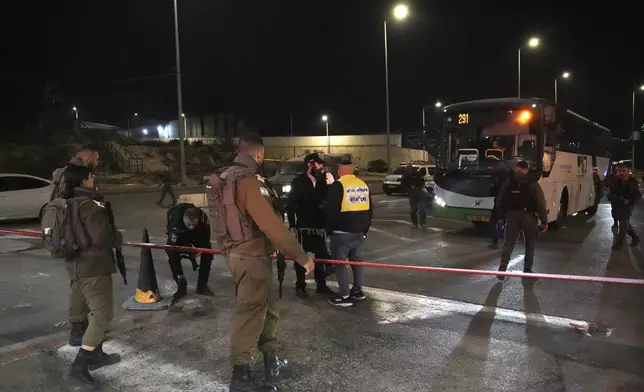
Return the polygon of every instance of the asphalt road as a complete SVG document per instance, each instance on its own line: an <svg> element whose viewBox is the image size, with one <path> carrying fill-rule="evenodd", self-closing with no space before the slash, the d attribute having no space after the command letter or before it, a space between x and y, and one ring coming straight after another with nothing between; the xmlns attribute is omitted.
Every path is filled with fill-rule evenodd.
<svg viewBox="0 0 644 392"><path fill-rule="evenodd" d="M352 308L336 309L314 294L307 301L296 298L293 289L294 273L288 268L282 308L281 351L292 363L281 391L644 391L644 288L639 287L510 278L501 284L493 277L413 272L371 268L366 272L367 300ZM212 300L192 294L164 312L116 312L115 327L106 348L122 353L123 363L94 372L106 391L226 391L231 369L228 364L229 330L234 302L234 289L222 259L216 257L210 283L218 295ZM0 391L57 391L82 390L66 376L66 368L76 351L64 344L68 336L66 322L68 289L65 269L33 241L10 236L0 237ZM497 268L500 251L488 250L485 234L459 222L429 219L429 231L411 230L406 199L377 195L375 223L366 243L366 258L373 262L492 270ZM534 270L546 273L643 278L644 258L639 247L613 251L609 206L602 205L596 217L572 216L563 230L540 235ZM154 205L154 194L111 195L118 223L127 240L140 240L142 227L148 228L154 242L163 242L165 210ZM137 249L125 248L131 283L126 288L115 274L117 305L134 294L139 258ZM163 252L153 252L161 293L170 293L175 289ZM587 337L573 329L569 323L593 323L601 329ZM522 270L522 245L517 245L510 269ZM38 228L37 222L17 222L1 225L17 228ZM190 293L194 292L195 278L186 262ZM641 226L644 216L638 209L633 223ZM258 378L262 375L260 355L255 365Z"/></svg>

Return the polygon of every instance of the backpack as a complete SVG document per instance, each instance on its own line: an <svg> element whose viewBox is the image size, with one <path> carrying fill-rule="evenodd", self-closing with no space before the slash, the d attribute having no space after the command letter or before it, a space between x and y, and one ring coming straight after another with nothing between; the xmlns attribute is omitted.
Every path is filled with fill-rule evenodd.
<svg viewBox="0 0 644 392"><path fill-rule="evenodd" d="M536 203L533 196L532 188L532 184L527 182L518 182L513 179L512 178L506 192L506 204L508 209L532 212L536 212Z"/></svg>
<svg viewBox="0 0 644 392"><path fill-rule="evenodd" d="M91 200L81 200L77 198L67 199L57 198L46 204L42 211L41 226L41 233L45 247L51 254L53 258L58 259L72 260L79 251L90 246L91 242L84 225L79 218L79 208L86 202Z"/></svg>

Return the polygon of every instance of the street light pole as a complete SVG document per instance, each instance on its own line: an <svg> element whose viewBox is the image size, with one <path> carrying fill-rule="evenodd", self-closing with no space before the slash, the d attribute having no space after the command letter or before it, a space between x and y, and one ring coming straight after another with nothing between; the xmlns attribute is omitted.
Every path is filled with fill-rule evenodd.
<svg viewBox="0 0 644 392"><path fill-rule="evenodd" d="M554 99L556 105L558 102L558 78L555 77L554 82Z"/></svg>
<svg viewBox="0 0 644 392"><path fill-rule="evenodd" d="M331 155L329 154L331 153L330 146L330 140L329 129L329 125L328 120L329 122L329 118L327 115L323 115L321 118L322 120L325 124L326 133L327 143L327 154Z"/></svg>
<svg viewBox="0 0 644 392"><path fill-rule="evenodd" d="M635 173L635 102L636 94L635 89L632 94L632 113L631 124L632 154L632 158L631 162L633 174Z"/></svg>
<svg viewBox="0 0 644 392"><path fill-rule="evenodd" d="M182 116L183 112L182 103L181 74L180 67L180 45L179 40L178 7L177 0L174 0L174 13L175 35L176 68L177 91L178 109L179 142L180 150L181 183L185 184L187 179L186 170L185 159L184 136L185 127L182 120Z"/></svg>
<svg viewBox="0 0 644 392"><path fill-rule="evenodd" d="M385 64L386 93L386 160L389 174L391 173L390 148L390 114L389 91L389 85L388 62L388 53L387 30L387 22L385 19L384 24L384 42Z"/></svg>
<svg viewBox="0 0 644 392"><path fill-rule="evenodd" d="M517 84L517 97L521 99L521 48L519 48L518 51L517 61L518 69L517 67L518 72L517 73L518 77Z"/></svg>
<svg viewBox="0 0 644 392"><path fill-rule="evenodd" d="M426 111L428 107L423 105L422 110L422 122L423 136L422 140L423 146L423 160L427 162L426 139L426 125L427 127L426 118Z"/></svg>

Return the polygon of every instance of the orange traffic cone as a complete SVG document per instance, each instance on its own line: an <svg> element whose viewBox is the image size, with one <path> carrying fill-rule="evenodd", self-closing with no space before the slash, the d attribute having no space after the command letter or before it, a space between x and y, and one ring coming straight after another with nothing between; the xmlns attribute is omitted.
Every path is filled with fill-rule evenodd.
<svg viewBox="0 0 644 392"><path fill-rule="evenodd" d="M128 310L159 310L168 308L171 303L171 298L167 299L162 298L159 292L151 249L149 248L142 248L139 274L137 284L135 295L127 300L122 304L122 308ZM148 230L143 228L142 242L146 243L150 242Z"/></svg>

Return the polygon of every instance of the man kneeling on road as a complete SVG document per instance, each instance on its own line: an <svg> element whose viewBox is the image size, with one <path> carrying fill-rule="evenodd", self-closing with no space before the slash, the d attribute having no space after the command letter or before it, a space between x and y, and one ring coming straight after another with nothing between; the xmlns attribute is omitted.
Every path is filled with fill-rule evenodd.
<svg viewBox="0 0 644 392"><path fill-rule="evenodd" d="M527 162L521 160L516 166L514 175L503 183L496 201L497 211L507 220L506 239L502 253L499 271L506 271L513 251L520 233L523 232L525 244L524 273L532 273L533 258L538 230L546 231L548 227L547 212L543 192L535 177L529 174L529 166ZM504 280L505 276L497 276L499 280ZM542 223L538 226L537 216Z"/></svg>
<svg viewBox="0 0 644 392"><path fill-rule="evenodd" d="M167 245L186 246L193 246L199 248L211 248L210 237L210 227L206 214L194 205L189 203L181 203L168 210L167 217ZM208 296L215 296L208 286L208 281L214 254L201 254L199 266L196 261L198 254L167 250L167 254L173 278L177 284L177 291L174 295L174 301L187 294L187 283L181 263L183 258L187 258L192 262L193 270L199 269L196 292L198 294Z"/></svg>
<svg viewBox="0 0 644 392"><path fill-rule="evenodd" d="M331 236L330 243L332 258L338 260L363 261L362 249L364 240L371 225L373 206L369 188L366 183L355 176L353 166L350 160L345 160L340 163L338 170L339 179L330 185L327 198L325 224L327 233ZM355 300L364 300L365 296L362 290L362 285L364 278L364 266L351 265L353 272L353 288L349 289L348 278L345 265L336 265L335 271L339 287L339 294L329 299L329 303L335 306L347 307L353 305Z"/></svg>

